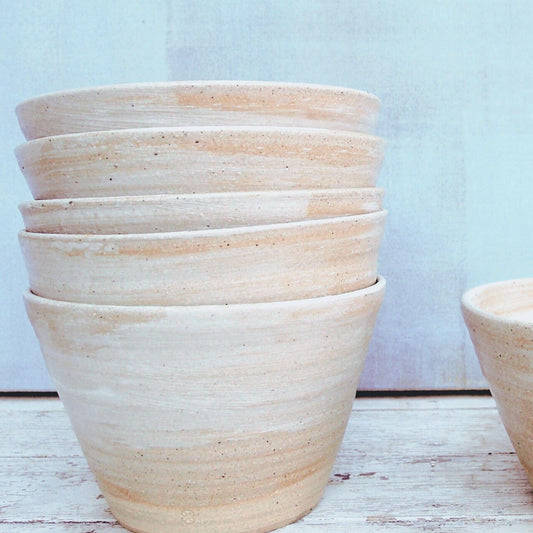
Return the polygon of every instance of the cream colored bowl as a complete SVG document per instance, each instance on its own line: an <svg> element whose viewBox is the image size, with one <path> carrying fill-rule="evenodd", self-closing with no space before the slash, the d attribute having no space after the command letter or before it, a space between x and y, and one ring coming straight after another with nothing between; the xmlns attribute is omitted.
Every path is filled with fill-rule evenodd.
<svg viewBox="0 0 533 533"><path fill-rule="evenodd" d="M167 232L269 224L369 213L381 210L384 190L377 188L356 188L352 189L338 189L287 191L274 191L180 195L162 195L123 197L44 200L23 203L19 206L27 231L45 233L105 234Z"/></svg>
<svg viewBox="0 0 533 533"><path fill-rule="evenodd" d="M489 383L491 391L496 401L501 418L519 458L525 469L533 486L533 278L489 284L475 288L465 293L462 300L463 314L483 372Z"/></svg>
<svg viewBox="0 0 533 533"><path fill-rule="evenodd" d="M384 154L384 141L378 137L358 133L296 128L193 128L141 129L95 132L44 138L21 144L15 151L19 164L34 198L39 199L136 195L200 193L287 189L335 188L375 186Z"/></svg>
<svg viewBox="0 0 533 533"><path fill-rule="evenodd" d="M16 111L20 126L27 139L70 133L142 127L254 125L314 127L367 132L372 133L375 129L380 103L377 97L365 92L348 88L293 83L234 81L182 81L174 82L131 84L77 89L44 95L23 102L17 106Z"/></svg>
<svg viewBox="0 0 533 533"><path fill-rule="evenodd" d="M52 301L25 293L26 307L50 372L98 484L117 520L134 531L163 533L219 531L244 532L265 532L289 523L308 513L319 502L330 474L347 423L377 313L384 295L385 281L381 280L365 290L310 300L223 306L157 307L99 306Z"/></svg>
<svg viewBox="0 0 533 533"><path fill-rule="evenodd" d="M22 231L19 235L22 250L28 271L31 291L41 296L64 301L125 305L184 305L240 303L298 299L347 292L372 285L376 281L378 252L386 217L385 210L368 214L270 225L165 233L114 235L45 234Z"/></svg>

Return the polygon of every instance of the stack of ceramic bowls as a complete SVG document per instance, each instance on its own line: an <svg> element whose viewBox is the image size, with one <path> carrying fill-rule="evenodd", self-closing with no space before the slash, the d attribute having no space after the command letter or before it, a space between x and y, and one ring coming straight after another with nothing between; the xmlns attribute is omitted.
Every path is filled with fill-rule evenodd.
<svg viewBox="0 0 533 533"><path fill-rule="evenodd" d="M27 309L52 377L100 487L118 521L135 531L267 531L291 522L310 511L322 497L347 421L386 282L377 276L378 251L384 227L383 191L375 186L383 155L383 141L372 135L379 106L377 97L351 89L293 84L238 82L185 82L104 87L52 94L25 101L16 110L27 141L15 152L35 200L20 206L27 229L19 235L32 289L25 296Z"/></svg>

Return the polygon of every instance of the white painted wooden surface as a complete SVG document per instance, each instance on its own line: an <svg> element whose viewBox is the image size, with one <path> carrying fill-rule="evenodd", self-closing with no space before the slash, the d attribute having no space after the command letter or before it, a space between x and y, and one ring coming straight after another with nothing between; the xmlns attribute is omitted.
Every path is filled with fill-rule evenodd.
<svg viewBox="0 0 533 533"><path fill-rule="evenodd" d="M533 3L529 0L337 0L255 0L247 2L208 0L129 0L78 2L63 0L0 1L0 88L1 193L0 225L0 389L52 389L19 297L27 282L15 235L22 224L15 205L30 196L12 156L12 148L21 141L13 110L18 101L44 92L96 84L173 79L234 78L297 81L344 85L376 92L384 102L379 131L388 141L388 151L379 184L387 189L386 206L390 213L381 254L381 272L388 280L388 291L360 389L456 389L486 387L459 312L459 298L465 288L485 282L533 275L533 188L530 175L533 164Z"/></svg>
<svg viewBox="0 0 533 533"><path fill-rule="evenodd" d="M533 492L498 417L492 398L485 396L458 396L454 397L360 398L356 400L347 431L323 500L310 515L279 531L341 533L356 531L361 533L431 531L460 532L533 532ZM113 519L83 458L60 402L56 399L0 399L0 412L4 438L0 440L0 533L22 532L35 533L104 533L124 531Z"/></svg>

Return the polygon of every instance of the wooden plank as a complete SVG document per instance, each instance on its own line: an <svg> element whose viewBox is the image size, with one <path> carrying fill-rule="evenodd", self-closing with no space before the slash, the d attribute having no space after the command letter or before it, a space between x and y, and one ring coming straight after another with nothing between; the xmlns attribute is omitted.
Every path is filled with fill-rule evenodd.
<svg viewBox="0 0 533 533"><path fill-rule="evenodd" d="M51 396L38 397L24 396L7 396L0 396L0 413L6 413L6 414L15 412L18 413L29 411L43 412L48 411L64 411L62 404L58 401L57 397Z"/></svg>
<svg viewBox="0 0 533 533"><path fill-rule="evenodd" d="M0 523L4 522L57 521L62 522L95 521L115 522L98 488L93 475L83 457L43 456L39 457L16 457L0 459L0 494L2 494L2 503L0 509Z"/></svg>
<svg viewBox="0 0 533 533"><path fill-rule="evenodd" d="M450 431L450 414L441 412L453 410L453 418L457 424L469 426L472 436L471 451L483 451L490 445L509 451L513 450L495 410L493 398L487 396L445 397L407 398L356 398L345 444L350 440L350 449L365 454L400 454L418 453L423 449L432 450L439 446L442 453L454 453L458 446L462 446L463 433L459 431ZM55 399L32 400L0 399L0 416L4 421L4 430L13 437L8 440L0 440L0 456L81 456L81 452L60 402ZM489 444L485 434L497 425L500 431L495 432ZM413 440L413 427L418 428L415 432L417 441ZM16 405L20 400L20 410ZM392 441L395 448L389 447Z"/></svg>
<svg viewBox="0 0 533 533"><path fill-rule="evenodd" d="M425 520L427 519L392 519L377 517L372 517L364 520L351 520L347 522L336 521L335 523L319 524L309 524L302 520L279 531L285 533L299 533L304 531L312 533L319 533L323 531L330 533L345 533L349 532L374 533L380 533L391 531L395 533L432 532L438 531L448 533L503 533L524 533L531 532L532 522L530 518L521 519L502 517L494 520L490 519L452 518Z"/></svg>
<svg viewBox="0 0 533 533"><path fill-rule="evenodd" d="M22 522L0 523L0 533L58 533L62 532L71 533L127 533L127 530L117 523L99 522L50 522L44 523L36 521L30 522Z"/></svg>
<svg viewBox="0 0 533 533"><path fill-rule="evenodd" d="M487 408L491 409L495 407L494 401L489 394L476 394L469 395L464 394L450 395L443 394L427 395L402 395L357 397L354 403L354 410L377 410L446 409L472 409ZM62 403L57 401L57 397L24 397L0 396L0 413L31 411L41 412L50 411L63 411Z"/></svg>
<svg viewBox="0 0 533 533"><path fill-rule="evenodd" d="M396 533L411 533L422 531L426 533L436 531L448 533L503 533L527 533L531 531L531 519L519 519L502 517L496 520L463 519L425 520L403 520L381 521L372 519L368 521L330 524L308 524L300 521L277 531L281 533L299 533L303 531L314 533L346 533L351 532L374 533L381 533L385 531L392 531ZM0 524L0 533L126 533L128 531L116 523L112 524L99 522L46 523L34 522L29 523L19 522L18 523Z"/></svg>
<svg viewBox="0 0 533 533"><path fill-rule="evenodd" d="M303 524L347 523L353 521L380 520L388 523L396 520L433 519L468 517L481 517L499 520L501 516L533 516L533 500L528 482L512 453L495 453L469 457L442 455L406 458L401 463L397 456L365 457L355 461L345 445L338 458L323 501L311 515L303 520ZM65 522L88 521L114 521L83 458L55 458L17 458L2 466L0 488L3 498L0 522L35 521L56 521Z"/></svg>
<svg viewBox="0 0 533 533"><path fill-rule="evenodd" d="M508 533L527 533L531 531L531 520L502 517L496 520L465 519L423 520L399 520L381 521L372 519L368 521L330 524L308 524L301 521L278 530L281 533L298 533L304 531L312 533L320 533L326 531L330 533L345 533L353 531L365 533L381 533L385 531L392 531L396 533L411 533L422 531L426 533L436 531L448 533L500 533L504 531ZM76 522L48 523L32 522L28 523L18 522L19 523L0 524L0 533L124 533L128 531L117 523L112 524L99 522Z"/></svg>
<svg viewBox="0 0 533 533"><path fill-rule="evenodd" d="M442 397L438 398L364 398L356 401L347 431L323 500L311 514L282 530L288 532L313 531L344 532L353 530L370 533L385 531L461 531L484 532L533 530L533 493L500 422L491 397ZM0 533L11 531L46 532L103 533L123 531L113 518L75 441L67 419L58 400L1 400L0 417L6 422L9 438L0 443Z"/></svg>
<svg viewBox="0 0 533 533"><path fill-rule="evenodd" d="M495 403L492 397L487 393L468 395L464 394L452 395L447 395L443 394L422 396L415 395L411 396L409 395L366 397L357 397L353 409L358 411L365 410L395 411L400 410L420 410L467 409L471 410L486 409L495 409Z"/></svg>

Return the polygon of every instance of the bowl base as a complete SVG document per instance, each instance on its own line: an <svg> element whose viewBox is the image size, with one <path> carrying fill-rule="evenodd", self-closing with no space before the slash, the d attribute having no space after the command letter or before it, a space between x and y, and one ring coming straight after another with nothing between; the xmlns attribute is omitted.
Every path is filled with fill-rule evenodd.
<svg viewBox="0 0 533 533"><path fill-rule="evenodd" d="M164 507L144 502L134 501L113 495L104 490L102 491L116 519L126 528L136 533L179 533L184 532L193 533L221 532L242 533L265 533L280 528L296 521L310 512L321 500L331 471L322 469L293 484L281 487L277 490L253 499L233 502L223 505L195 507Z"/></svg>

